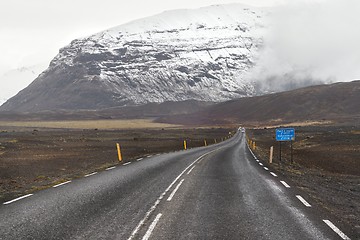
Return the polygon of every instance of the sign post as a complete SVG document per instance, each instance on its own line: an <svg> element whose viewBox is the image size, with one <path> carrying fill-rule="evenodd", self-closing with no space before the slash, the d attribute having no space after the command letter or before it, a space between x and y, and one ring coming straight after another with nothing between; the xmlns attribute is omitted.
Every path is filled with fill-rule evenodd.
<svg viewBox="0 0 360 240"><path fill-rule="evenodd" d="M290 141L291 143L291 163L293 163L293 156L292 141L296 140L295 139L295 129L293 128L278 128L280 129L276 129L276 141L279 141L279 150L280 148L279 159L281 163L281 143L285 141Z"/></svg>
<svg viewBox="0 0 360 240"><path fill-rule="evenodd" d="M282 155L282 150L281 152L282 148L282 143L283 142L279 141L279 161L281 162L282 161L281 157Z"/></svg>
<svg viewBox="0 0 360 240"><path fill-rule="evenodd" d="M293 163L293 141L290 142L291 146L291 163Z"/></svg>

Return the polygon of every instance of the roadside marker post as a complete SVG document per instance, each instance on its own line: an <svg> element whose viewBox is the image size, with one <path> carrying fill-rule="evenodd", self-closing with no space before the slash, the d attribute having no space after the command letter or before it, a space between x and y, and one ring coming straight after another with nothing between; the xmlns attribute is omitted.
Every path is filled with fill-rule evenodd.
<svg viewBox="0 0 360 240"><path fill-rule="evenodd" d="M116 145L117 147L118 155L118 159L121 163L122 160L122 157L120 145L118 142Z"/></svg>
<svg viewBox="0 0 360 240"><path fill-rule="evenodd" d="M256 148L256 143L257 142L253 141L253 149L255 152Z"/></svg>
<svg viewBox="0 0 360 240"><path fill-rule="evenodd" d="M272 145L270 148L270 152L269 163L272 164L273 158L273 149L274 149Z"/></svg>
<svg viewBox="0 0 360 240"><path fill-rule="evenodd" d="M207 146L207 142L205 138L204 142L204 146Z"/></svg>
<svg viewBox="0 0 360 240"><path fill-rule="evenodd" d="M187 143L185 139L183 145L184 143L184 150L187 150Z"/></svg>
<svg viewBox="0 0 360 240"><path fill-rule="evenodd" d="M214 141L215 145L217 142L217 140L215 138Z"/></svg>

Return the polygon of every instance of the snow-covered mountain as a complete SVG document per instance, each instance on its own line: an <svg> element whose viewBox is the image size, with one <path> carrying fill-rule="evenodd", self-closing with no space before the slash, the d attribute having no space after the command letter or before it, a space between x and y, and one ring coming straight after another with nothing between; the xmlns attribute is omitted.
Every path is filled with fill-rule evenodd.
<svg viewBox="0 0 360 240"><path fill-rule="evenodd" d="M254 84L245 79L246 72L254 66L258 57L259 49L262 45L266 22L266 10L237 4L218 5L192 10L178 10L170 11L151 17L139 20L81 39L73 40L69 46L64 47L52 61L48 69L41 74L32 84L3 105L0 110L35 111L53 109L94 109L117 106L143 104L150 102L179 101L191 99L205 101L223 101L240 97L251 96L255 93Z"/></svg>

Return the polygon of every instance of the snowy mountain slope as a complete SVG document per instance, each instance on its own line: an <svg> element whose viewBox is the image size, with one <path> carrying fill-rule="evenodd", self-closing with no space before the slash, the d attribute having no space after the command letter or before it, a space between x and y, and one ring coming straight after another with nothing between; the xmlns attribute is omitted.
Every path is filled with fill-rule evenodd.
<svg viewBox="0 0 360 240"><path fill-rule="evenodd" d="M254 84L245 80L244 75L256 62L258 55L258 51L262 44L266 21L266 13L263 9L253 8L238 4L218 5L192 10L180 10L170 11L148 18L138 20L85 38L72 41L70 45L60 50L59 54L52 61L48 69L44 72L27 88L11 99L2 106L0 110L34 111L54 109L95 109L116 106L143 104L150 102L179 101L191 99L203 101L223 101L240 97L251 96L255 93Z"/></svg>

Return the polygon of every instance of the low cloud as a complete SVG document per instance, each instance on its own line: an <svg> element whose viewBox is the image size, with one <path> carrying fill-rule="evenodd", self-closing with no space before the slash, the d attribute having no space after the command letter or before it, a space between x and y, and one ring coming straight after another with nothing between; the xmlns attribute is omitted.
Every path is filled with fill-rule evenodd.
<svg viewBox="0 0 360 240"><path fill-rule="evenodd" d="M271 13L269 30L264 39L264 47L261 51L261 54L256 66L250 73L250 78L258 82L259 86L262 90L274 91L285 90L320 83L324 83L349 81L360 79L360 1L356 0L349 0L345 1L335 0L308 3L310 2L295 3L290 5L284 5L277 8Z"/></svg>

